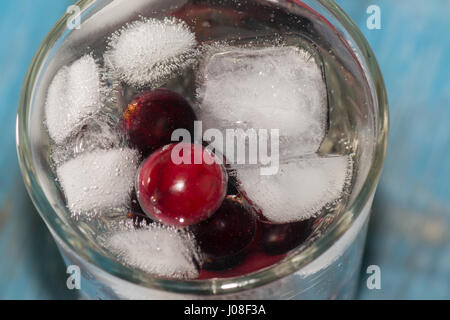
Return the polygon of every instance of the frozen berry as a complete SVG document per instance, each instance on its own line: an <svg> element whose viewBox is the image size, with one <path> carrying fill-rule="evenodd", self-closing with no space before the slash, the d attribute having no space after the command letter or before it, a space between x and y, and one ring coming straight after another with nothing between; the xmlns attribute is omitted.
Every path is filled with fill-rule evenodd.
<svg viewBox="0 0 450 320"><path fill-rule="evenodd" d="M223 202L219 209L208 219L202 222L197 225L193 226L193 231L201 249L205 256L206 261L210 264L217 262L221 264L217 259L226 257L231 263L232 257L236 255L248 246L251 242L255 234L256 226L256 218L253 213L246 208L234 197L227 197Z"/></svg>
<svg viewBox="0 0 450 320"><path fill-rule="evenodd" d="M265 221L260 221L258 227L260 228L262 235L262 245L266 253L272 255L276 255L285 253L295 248L305 241L310 236L312 232L313 218L308 220L283 224L272 224Z"/></svg>
<svg viewBox="0 0 450 320"><path fill-rule="evenodd" d="M187 101L180 95L166 89L156 89L140 95L131 102L123 113L122 123L122 127L129 139L130 143L141 151L145 157L155 150L172 142L171 137L174 130L181 128L188 130L193 137L194 123L196 116L193 110Z"/></svg>
<svg viewBox="0 0 450 320"><path fill-rule="evenodd" d="M156 151L142 163L138 173L137 180L138 200L145 213L152 219L174 226L186 226L198 223L210 217L220 206L225 196L227 183L227 176L222 166L213 155L200 145L185 143L177 143L163 147Z"/></svg>

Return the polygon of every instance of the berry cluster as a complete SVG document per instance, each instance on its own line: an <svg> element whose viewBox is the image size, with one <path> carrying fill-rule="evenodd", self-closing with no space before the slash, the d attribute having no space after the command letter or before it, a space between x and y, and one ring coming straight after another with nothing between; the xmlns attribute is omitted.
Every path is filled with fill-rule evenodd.
<svg viewBox="0 0 450 320"><path fill-rule="evenodd" d="M174 130L182 128L188 130L192 135L196 116L190 104L179 94L165 89L156 89L140 95L131 102L123 113L121 127L128 138L130 144L138 149L144 157L137 175L135 191L129 215L137 228L144 220L148 225L154 221L177 227L188 227L194 234L204 256L204 261L200 278L235 276L252 272L277 262L290 250L302 243L310 234L312 229L311 220L286 224L273 224L260 218L243 195L235 176L228 177L226 169L208 149L201 145L193 143L172 143L172 134ZM201 161L195 158L196 153L201 155Z"/></svg>

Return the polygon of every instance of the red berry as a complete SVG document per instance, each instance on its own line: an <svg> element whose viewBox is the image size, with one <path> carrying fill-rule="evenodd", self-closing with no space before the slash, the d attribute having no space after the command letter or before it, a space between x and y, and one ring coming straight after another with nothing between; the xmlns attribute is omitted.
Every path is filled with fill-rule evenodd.
<svg viewBox="0 0 450 320"><path fill-rule="evenodd" d="M147 215L153 219L174 226L186 226L198 223L210 217L220 206L225 196L227 183L227 176L222 166L212 154L200 145L184 143L177 143L160 148L144 161L139 170L137 185L139 203Z"/></svg>
<svg viewBox="0 0 450 320"><path fill-rule="evenodd" d="M262 247L267 254L273 255L277 255L285 253L295 248L301 244L311 235L312 231L313 219L308 220L283 224L274 224L264 221L260 221L258 227L260 228L262 235Z"/></svg>
<svg viewBox="0 0 450 320"><path fill-rule="evenodd" d="M256 250L248 253L248 254L242 262L236 266L230 269L217 271L218 270L209 270L201 269L198 279L225 278L241 276L247 275L253 272L266 268L275 264L282 260L285 256L285 254L279 255L268 255L261 251Z"/></svg>
<svg viewBox="0 0 450 320"><path fill-rule="evenodd" d="M239 189L235 171L234 172L231 168L228 172L229 173L228 178L227 195L232 195L237 196L239 193L239 197L242 198L242 194L241 194ZM246 199L242 199L245 200L248 204L248 200L247 202Z"/></svg>
<svg viewBox="0 0 450 320"><path fill-rule="evenodd" d="M193 110L187 101L180 95L166 89L156 89L140 95L131 102L123 113L122 123L122 127L129 139L130 143L141 151L144 157L148 155L155 150L172 142L171 137L174 130L181 128L187 129L193 137L194 123L196 116Z"/></svg>
<svg viewBox="0 0 450 320"><path fill-rule="evenodd" d="M209 265L213 265L217 263L223 265L218 259L224 258L231 261L224 261L226 265L235 260L240 260L232 257L243 251L251 242L255 234L256 228L256 218L251 211L247 209L234 197L227 197L223 202L219 209L208 219L202 222L197 225L193 226L193 231L201 249L205 256L205 260Z"/></svg>

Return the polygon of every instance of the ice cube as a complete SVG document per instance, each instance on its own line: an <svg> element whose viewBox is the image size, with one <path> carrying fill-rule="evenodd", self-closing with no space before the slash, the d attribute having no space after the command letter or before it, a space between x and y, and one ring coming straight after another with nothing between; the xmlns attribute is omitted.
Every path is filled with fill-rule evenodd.
<svg viewBox="0 0 450 320"><path fill-rule="evenodd" d="M190 279L198 277L198 270L194 261L198 259L199 255L197 249L193 236L185 231L153 224L145 228L131 231L121 231L114 234L106 241L106 247L121 258L126 264L144 271L164 277L170 277L184 279Z"/></svg>
<svg viewBox="0 0 450 320"><path fill-rule="evenodd" d="M58 166L70 159L75 157L80 154L94 151L98 149L109 149L122 147L125 143L125 137L120 131L114 128L114 123L108 123L108 119L100 119L102 118L97 116L92 118L84 125L82 127L79 132L74 133L63 145L52 145L51 156L54 164Z"/></svg>
<svg viewBox="0 0 450 320"><path fill-rule="evenodd" d="M106 90L102 84L99 68L94 58L90 55L86 55L81 58L69 66L65 66L59 70L53 79L49 87L45 108L45 114L46 122L50 137L57 143L61 144L73 131L77 127L89 116L96 113L102 106L102 97Z"/></svg>
<svg viewBox="0 0 450 320"><path fill-rule="evenodd" d="M200 102L199 109L199 117L203 122L203 129L214 128L222 130L229 128L256 129L279 129L281 154L291 151L296 154L315 153L319 147L324 137L327 117L327 92L321 69L313 56L307 51L294 47L271 47L259 49L228 48L226 52L212 54L204 65L199 83L198 96Z"/></svg>
<svg viewBox="0 0 450 320"><path fill-rule="evenodd" d="M67 200L68 207L74 216L82 214L92 214L92 212L100 212L104 209L122 207L128 207L130 200L130 194L134 184L136 171L138 164L138 151L125 148L123 149L99 150L82 154L66 162L57 169L57 175Z"/></svg>
<svg viewBox="0 0 450 320"><path fill-rule="evenodd" d="M240 182L243 190L254 205L259 208L264 216L269 220L276 223L285 223L304 220L314 216L324 207L332 205L340 200L346 187L350 182L352 175L352 161L350 156L330 156L321 158L314 155L314 157L299 159L280 164L277 175L261 176L258 168L247 166L236 169L237 178Z"/></svg>
<svg viewBox="0 0 450 320"><path fill-rule="evenodd" d="M105 55L105 61L112 70L114 77L132 85L141 86L155 82L172 74L190 63L195 53L196 40L194 35L183 21L173 18L165 18L164 20L152 19L143 19L128 24L111 36L108 51Z"/></svg>

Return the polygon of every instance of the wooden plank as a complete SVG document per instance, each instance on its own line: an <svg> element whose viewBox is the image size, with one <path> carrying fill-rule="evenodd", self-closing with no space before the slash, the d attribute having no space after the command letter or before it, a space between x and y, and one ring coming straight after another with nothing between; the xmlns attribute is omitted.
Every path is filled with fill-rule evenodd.
<svg viewBox="0 0 450 320"><path fill-rule="evenodd" d="M450 138L449 130L450 116L450 84L448 75L450 51L448 32L450 28L450 2L446 0L423 1L419 0L337 0L356 22L370 42L380 63L388 89L391 113L391 130L389 148L385 168L376 198L364 266L378 264L382 272L382 290L368 290L365 285L366 275L363 271L359 297L365 299L388 298L450 298L450 189L448 181L450 177ZM0 80L0 148L0 258L0 298L22 298L29 299L74 298L73 294L65 289L65 269L50 235L29 201L21 181L16 159L14 138L17 98L28 65L41 40L72 1L39 0L17 0L0 2L0 69L2 73ZM380 6L382 15L382 30L368 30L366 26L366 8L374 3Z"/></svg>
<svg viewBox="0 0 450 320"><path fill-rule="evenodd" d="M373 218L370 228L364 266L375 264L381 266L382 290L368 290L366 286L367 273L362 273L359 297L365 299L389 299L396 298L407 299L450 298L450 185L448 181L450 176L450 83L448 73L450 69L450 19L450 2L445 0L424 1L395 0L364 1L358 0L339 0L338 2L355 21L369 41L377 57L385 79L390 104L391 126L388 153L383 174L375 200ZM366 12L367 6L377 4L381 10L381 30L369 30L366 26L366 21L369 16Z"/></svg>
<svg viewBox="0 0 450 320"><path fill-rule="evenodd" d="M65 267L50 234L29 199L20 176L15 148L15 122L18 97L27 68L36 50L48 31L65 11L71 1L39 0L0 1L0 68L1 72L0 83L0 149L0 215L0 299L60 299L75 298L74 294L66 289L66 280Z"/></svg>

